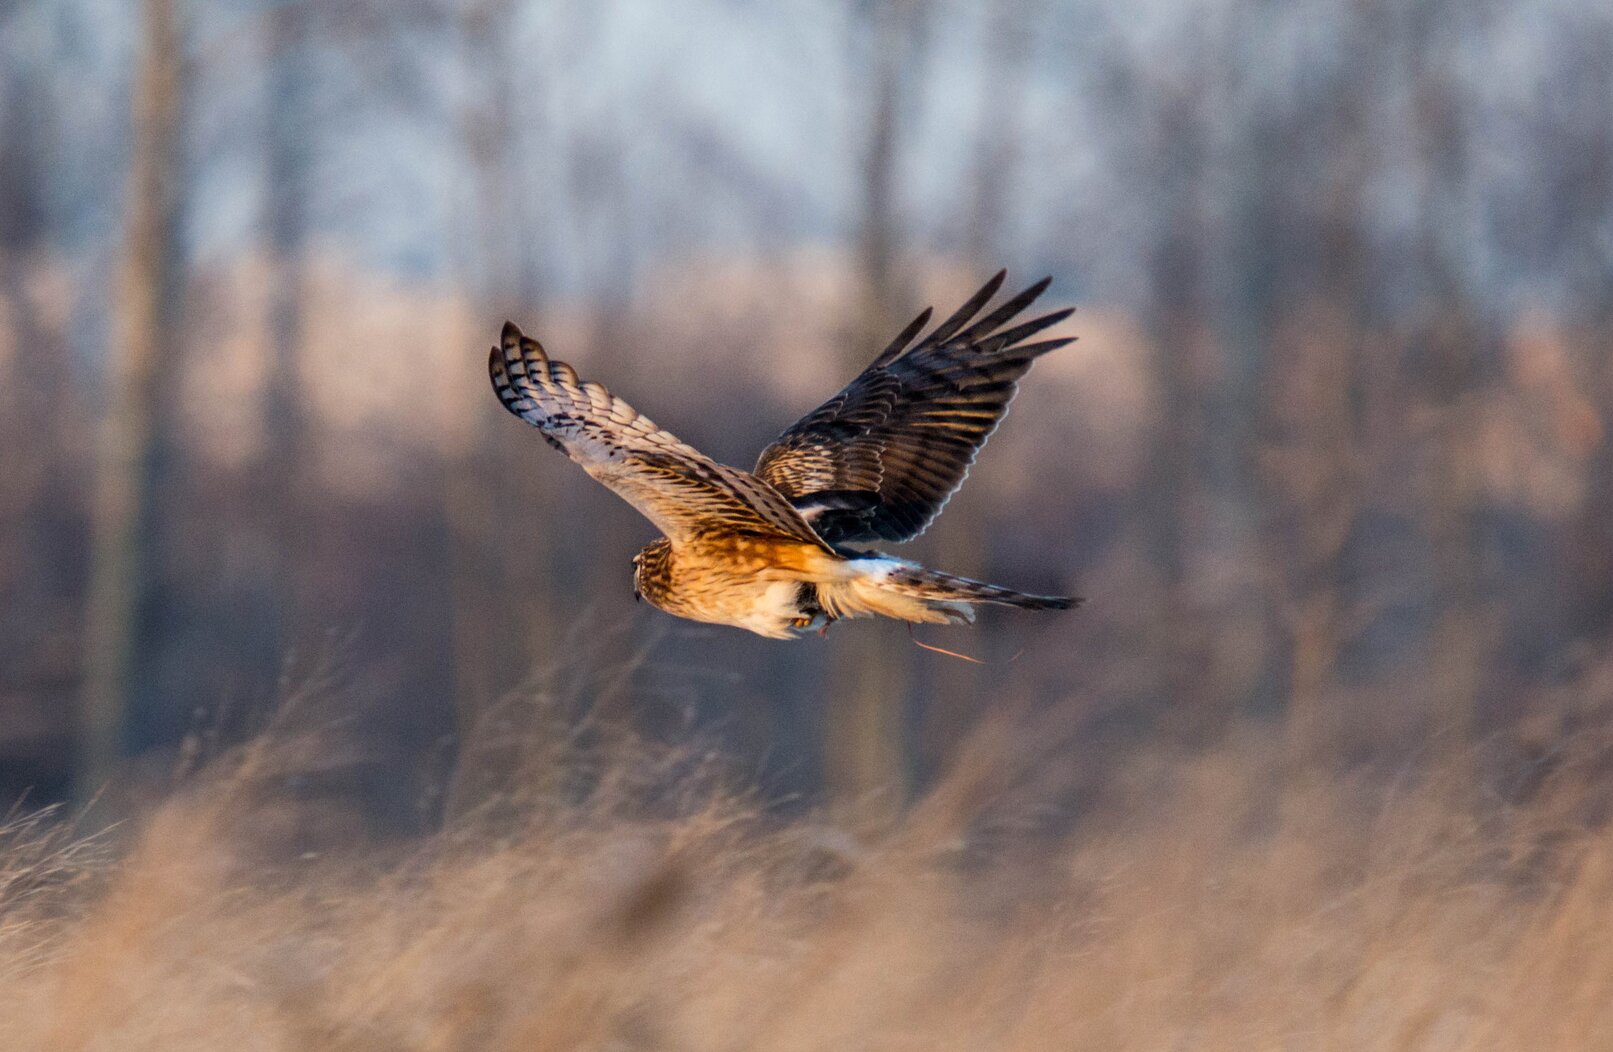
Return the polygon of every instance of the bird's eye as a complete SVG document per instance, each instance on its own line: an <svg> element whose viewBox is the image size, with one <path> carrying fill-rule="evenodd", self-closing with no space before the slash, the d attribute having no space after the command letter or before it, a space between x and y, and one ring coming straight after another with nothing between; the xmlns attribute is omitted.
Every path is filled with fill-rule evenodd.
<svg viewBox="0 0 1613 1052"><path fill-rule="evenodd" d="M638 589L634 589L633 593L634 599L636 603L642 601L642 595Z"/></svg>

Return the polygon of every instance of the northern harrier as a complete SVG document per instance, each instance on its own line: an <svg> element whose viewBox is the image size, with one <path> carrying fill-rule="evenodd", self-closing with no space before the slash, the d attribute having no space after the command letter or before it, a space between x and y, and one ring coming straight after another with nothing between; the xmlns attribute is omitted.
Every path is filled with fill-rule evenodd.
<svg viewBox="0 0 1613 1052"><path fill-rule="evenodd" d="M570 364L549 358L540 344L507 322L489 360L492 385L507 410L539 429L545 440L641 512L664 534L635 556L635 595L678 617L740 627L772 638L791 638L843 618L879 615L909 622L952 623L973 621L975 603L1066 610L1078 599L1031 595L931 570L898 558L845 545L913 539L928 526L963 480L978 450L999 423L1032 361L1070 339L1028 340L1073 313L1067 309L1004 328L1048 287L1046 278L975 320L1005 279L1001 271L950 317L915 344L932 312L927 308L847 387L793 426L763 451L752 473L719 464L656 425L597 383L580 380Z"/></svg>

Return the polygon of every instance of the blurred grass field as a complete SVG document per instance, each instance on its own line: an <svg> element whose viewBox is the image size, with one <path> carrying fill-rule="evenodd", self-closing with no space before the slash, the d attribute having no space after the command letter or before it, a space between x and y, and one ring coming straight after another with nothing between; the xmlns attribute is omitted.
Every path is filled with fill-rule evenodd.
<svg viewBox="0 0 1613 1052"><path fill-rule="evenodd" d="M884 829L853 829L829 811L776 814L745 790L745 777L687 745L665 745L529 695L508 699L501 732L472 747L442 828L425 836L368 841L297 789L311 739L279 721L246 746L217 757L131 823L86 843L58 824L15 822L0 856L0 1015L10 1049L1428 1049L1600 1048L1613 1036L1613 944L1603 936L1613 891L1613 830L1607 829L1606 744L1587 737L1547 758L1501 748L1392 770L1332 763L1296 770L1266 730L1251 723L1212 749L1127 756L1099 793L1071 802L1069 761L1047 743L1047 719L1011 709L976 729L947 774Z"/></svg>

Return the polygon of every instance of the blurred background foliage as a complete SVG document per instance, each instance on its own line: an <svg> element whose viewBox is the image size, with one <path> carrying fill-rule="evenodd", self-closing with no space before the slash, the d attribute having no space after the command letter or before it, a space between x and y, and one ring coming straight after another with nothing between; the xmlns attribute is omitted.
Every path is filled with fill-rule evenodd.
<svg viewBox="0 0 1613 1052"><path fill-rule="evenodd" d="M95 794L136 801L201 739L232 741L311 664L348 669L343 717L298 783L398 829L431 822L456 737L545 669L586 666L583 703L658 729L702 728L759 773L766 800L826 800L874 822L927 780L986 709L1058 705L1068 767L1094 780L1146 739L1207 746L1251 720L1281 738L1280 766L1465 756L1467 792L1502 789L1613 704L1613 10L1592 0L1153 0L534 2L511 0L16 0L0 8L0 802ZM791 646L668 619L632 604L629 559L652 529L501 411L486 386L484 353L506 316L717 459L745 466L772 435L837 388L926 303L947 310L1001 265L1023 284L1047 272L1081 342L1041 362L968 484L911 554L952 571L1090 600L1072 616L986 615L975 631L919 634L987 661L979 666L916 649L900 625L855 624Z"/></svg>

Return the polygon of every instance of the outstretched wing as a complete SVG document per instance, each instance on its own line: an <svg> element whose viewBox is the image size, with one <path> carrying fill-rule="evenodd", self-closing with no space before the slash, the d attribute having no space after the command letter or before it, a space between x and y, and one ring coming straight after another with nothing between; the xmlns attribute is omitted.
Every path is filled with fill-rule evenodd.
<svg viewBox="0 0 1613 1052"><path fill-rule="evenodd" d="M545 439L643 514L674 542L705 533L731 531L784 537L822 544L815 532L776 490L748 473L718 464L658 426L597 383L581 381L569 363L549 359L540 344L506 321L499 346L492 350L489 365L494 390L509 411L540 430Z"/></svg>
<svg viewBox="0 0 1613 1052"><path fill-rule="evenodd" d="M1059 310L1008 329L1003 328L1046 289L1051 279L1043 279L976 321L975 317L1002 285L1006 272L999 272L975 295L922 341L911 343L932 315L927 309L847 387L782 434L760 457L754 472L781 492L830 543L877 540L905 541L922 533L962 482L980 447L999 424L1033 359L1073 340L1025 341L1074 312Z"/></svg>

